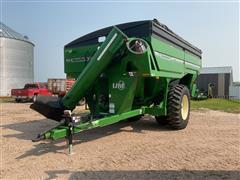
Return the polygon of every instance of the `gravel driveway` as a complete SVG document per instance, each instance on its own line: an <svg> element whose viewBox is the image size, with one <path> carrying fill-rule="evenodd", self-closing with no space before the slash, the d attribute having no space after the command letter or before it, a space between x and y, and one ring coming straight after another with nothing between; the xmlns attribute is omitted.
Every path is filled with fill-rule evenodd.
<svg viewBox="0 0 240 180"><path fill-rule="evenodd" d="M240 115L208 110L192 111L189 124L185 130L177 131L171 131L166 126L160 127L151 116L144 116L140 121L134 122L123 122L102 128L98 128L83 132L74 136L74 154L69 156L67 152L66 140L53 141L43 141L36 143L32 143L31 139L41 132L56 123L47 119L30 109L28 103L19 104L15 103L2 103L1 108L1 179L68 179L100 179L104 180L115 179L137 179L139 180L162 179L237 179L240 175Z"/></svg>

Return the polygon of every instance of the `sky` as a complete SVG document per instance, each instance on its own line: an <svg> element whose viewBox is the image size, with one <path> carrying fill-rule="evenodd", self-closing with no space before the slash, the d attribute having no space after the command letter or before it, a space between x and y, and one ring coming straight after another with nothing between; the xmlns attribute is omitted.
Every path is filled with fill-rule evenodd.
<svg viewBox="0 0 240 180"><path fill-rule="evenodd" d="M45 81L49 78L65 78L64 70L63 51L64 45L79 37L96 30L109 26L122 23L141 20L146 20L156 18L186 40L199 48L203 51L202 62L203 67L222 66L233 66L233 71L234 81L240 81L239 34L239 2L233 1L215 2L207 1L203 2L197 1L171 1L173 2L135 1L128 2L120 1L90 1L42 1L44 0L32 1L26 0L24 1L0 0L1 21L16 31L24 35L27 35L35 45L34 50L34 73L35 81Z"/></svg>

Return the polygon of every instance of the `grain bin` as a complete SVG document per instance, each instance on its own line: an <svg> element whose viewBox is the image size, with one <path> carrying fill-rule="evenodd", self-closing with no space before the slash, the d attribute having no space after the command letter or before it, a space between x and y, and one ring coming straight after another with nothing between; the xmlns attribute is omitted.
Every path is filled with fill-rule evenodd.
<svg viewBox="0 0 240 180"><path fill-rule="evenodd" d="M16 88L21 88L27 83L32 83L34 80L34 57L33 53L34 45L27 37L20 34L15 31L4 24L0 22L0 96L10 96L11 89Z"/></svg>

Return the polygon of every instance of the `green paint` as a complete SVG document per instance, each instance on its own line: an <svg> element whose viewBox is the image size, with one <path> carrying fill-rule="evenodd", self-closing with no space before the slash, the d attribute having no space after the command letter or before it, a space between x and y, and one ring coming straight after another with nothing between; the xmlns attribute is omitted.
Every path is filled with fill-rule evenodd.
<svg viewBox="0 0 240 180"><path fill-rule="evenodd" d="M97 127L103 127L108 125L113 124L120 121L125 120L128 118L143 114L144 111L141 109L135 109L137 110L130 111L120 114L111 116L107 116L101 119L97 120L89 121L85 123L81 123L74 127L73 130L74 133L78 133L85 130L91 129ZM45 139L51 139L55 140L60 139L66 137L69 132L69 130L67 126L60 126L56 128L51 130L45 134Z"/></svg>
<svg viewBox="0 0 240 180"><path fill-rule="evenodd" d="M196 89L195 83L196 78L199 73L201 65L201 59L195 55L163 39L159 39L153 35L140 39L147 46L145 52L138 54L128 49L128 45L140 38L128 37L118 29L114 27L108 35L103 43L98 43L90 45L72 48L66 48L64 51L64 70L68 77L72 77L76 78L76 82L70 91L64 97L61 102L67 109L74 109L76 105L81 98L85 97L89 106L90 114L102 118L78 124L74 129L74 134L85 130L108 125L124 120L128 118L143 114L148 114L156 116L167 115L167 98L169 83L172 81L178 80L189 88L192 96L194 96ZM57 139L66 137L68 133L68 127L64 126L60 126L46 133L45 138Z"/></svg>

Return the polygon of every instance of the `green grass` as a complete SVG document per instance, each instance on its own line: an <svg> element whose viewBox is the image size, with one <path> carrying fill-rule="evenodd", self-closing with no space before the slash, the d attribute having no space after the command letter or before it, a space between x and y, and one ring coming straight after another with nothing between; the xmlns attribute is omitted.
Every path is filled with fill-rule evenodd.
<svg viewBox="0 0 240 180"><path fill-rule="evenodd" d="M203 108L211 109L212 110L217 110L232 113L240 113L240 102L239 100L235 100L219 99L208 99L199 101L196 100L192 100L191 103L191 109L193 110L197 110Z"/></svg>
<svg viewBox="0 0 240 180"><path fill-rule="evenodd" d="M15 102L14 98L8 97L0 97L0 103L10 103Z"/></svg>

